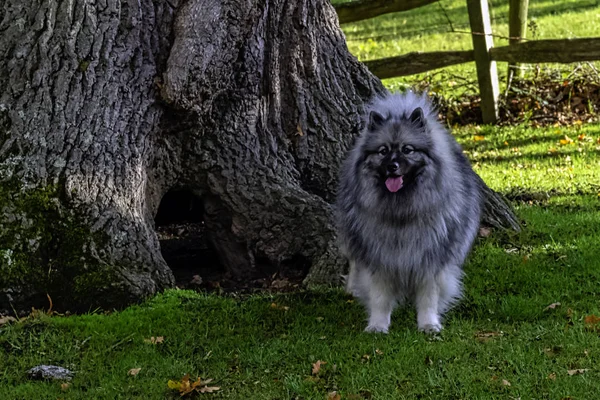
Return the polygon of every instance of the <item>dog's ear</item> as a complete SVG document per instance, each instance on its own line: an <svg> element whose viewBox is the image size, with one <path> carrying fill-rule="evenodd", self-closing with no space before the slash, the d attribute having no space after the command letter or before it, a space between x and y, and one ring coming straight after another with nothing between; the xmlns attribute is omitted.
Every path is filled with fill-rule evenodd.
<svg viewBox="0 0 600 400"><path fill-rule="evenodd" d="M423 129L425 128L426 123L422 108L418 107L413 111L409 117L409 121L416 127L414 128Z"/></svg>
<svg viewBox="0 0 600 400"><path fill-rule="evenodd" d="M380 127L386 122L389 117L386 117L378 112L373 110L374 111L370 111L368 119L368 131L372 131Z"/></svg>

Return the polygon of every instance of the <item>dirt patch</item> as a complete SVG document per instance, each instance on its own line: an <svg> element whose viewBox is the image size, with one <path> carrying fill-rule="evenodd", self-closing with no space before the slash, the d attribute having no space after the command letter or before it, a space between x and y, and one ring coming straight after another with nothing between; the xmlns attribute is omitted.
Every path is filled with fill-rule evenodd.
<svg viewBox="0 0 600 400"><path fill-rule="evenodd" d="M247 272L243 278L235 278L230 275L221 264L218 256L207 241L203 222L183 222L175 224L156 227L160 243L162 255L174 274L176 281L176 286L183 289L224 293L232 292L241 293L250 293L263 291L276 292L284 292L297 290L300 286L308 271L309 266L304 259L299 258L283 262L279 265L274 265L259 257L256 261L255 268Z"/></svg>

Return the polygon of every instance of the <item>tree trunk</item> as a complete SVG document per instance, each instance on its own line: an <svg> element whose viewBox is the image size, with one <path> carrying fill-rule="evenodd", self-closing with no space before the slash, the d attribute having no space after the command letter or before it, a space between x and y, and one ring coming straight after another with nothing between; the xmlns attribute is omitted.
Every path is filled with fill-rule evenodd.
<svg viewBox="0 0 600 400"><path fill-rule="evenodd" d="M174 285L173 274L162 257L153 221L163 196L172 189L186 189L202 199L208 237L233 275L252 269L257 256L276 264L299 255L312 263L306 282L335 282L345 265L336 250L330 217L337 176L337 165L360 128L359 116L365 102L385 89L348 51L332 5L324 1L240 0L104 0L100 1L6 0L0 11L0 203L0 312L44 304L48 293L58 308L120 307Z"/></svg>

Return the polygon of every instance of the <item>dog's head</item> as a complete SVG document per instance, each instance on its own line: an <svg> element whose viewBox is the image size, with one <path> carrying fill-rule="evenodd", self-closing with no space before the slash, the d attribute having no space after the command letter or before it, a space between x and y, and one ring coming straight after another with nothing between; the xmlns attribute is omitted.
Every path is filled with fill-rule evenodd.
<svg viewBox="0 0 600 400"><path fill-rule="evenodd" d="M387 114L374 110L370 111L366 120L365 136L361 147L363 166L363 172L374 177L383 191L394 193L406 190L414 184L419 175L423 173L431 161L429 153L431 148L431 138L426 118L421 108L417 107L408 115L399 116Z"/></svg>

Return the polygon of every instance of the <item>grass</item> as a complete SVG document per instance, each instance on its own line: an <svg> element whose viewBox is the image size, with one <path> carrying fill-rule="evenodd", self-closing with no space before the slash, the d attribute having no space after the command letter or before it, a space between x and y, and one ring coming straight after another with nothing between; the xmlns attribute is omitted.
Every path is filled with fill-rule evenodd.
<svg viewBox="0 0 600 400"><path fill-rule="evenodd" d="M469 23L465 0L444 0L420 8L401 13L387 14L373 19L341 25L346 36L349 50L361 61L389 57L419 51L465 50L472 49ZM528 39L551 39L589 37L600 37L600 3L596 0L530 0L529 13L530 26L527 33ZM402 89L422 80L430 80L434 90L456 94L477 92L475 63L467 63L412 76L388 79L383 82L391 89ZM491 0L492 28L495 36L494 41L495 46L508 45L508 0ZM502 85L506 80L506 63L498 63L498 70ZM559 66L554 64L541 64L541 70L556 71ZM564 76L572 71L573 65L560 66ZM528 76L532 76L536 66L530 64ZM598 67L600 63L594 63Z"/></svg>
<svg viewBox="0 0 600 400"><path fill-rule="evenodd" d="M237 399L325 399L335 389L343 399L510 399L592 399L600 390L600 332L597 327L586 327L585 316L600 315L600 262L597 248L600 241L600 125L585 125L573 129L513 127L493 128L465 127L455 132L474 163L476 171L494 188L515 197L517 212L527 225L522 233L509 235L497 231L479 241L465 268L467 272L465 300L450 314L440 337L428 337L416 331L414 311L404 308L395 313L390 335L363 334L365 316L361 306L335 288L278 295L264 294L241 298L194 293L187 291L170 291L121 312L63 317L42 316L0 327L0 399L161 399L178 397L167 385L168 380L179 380L185 374L215 379L211 384L222 388L218 392L198 397ZM26 379L26 371L37 364L56 364L77 371L71 386L63 392L59 382L37 382ZM326 362L318 376L311 375L312 364L319 360ZM164 342L156 345L143 342L152 336L164 336ZM585 369L584 374L569 376L568 370ZM129 369L142 368L137 376L128 376ZM556 301L562 304L554 309L544 309ZM575 142L561 144L567 134Z"/></svg>

